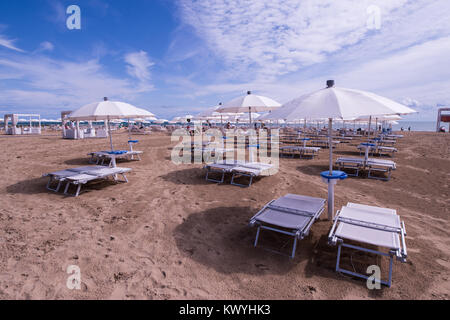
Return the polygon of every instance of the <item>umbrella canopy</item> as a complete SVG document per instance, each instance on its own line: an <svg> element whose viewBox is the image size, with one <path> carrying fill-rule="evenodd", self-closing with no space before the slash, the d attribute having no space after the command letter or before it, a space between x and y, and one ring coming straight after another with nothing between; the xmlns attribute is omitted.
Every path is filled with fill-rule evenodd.
<svg viewBox="0 0 450 320"><path fill-rule="evenodd" d="M376 119L380 121L392 121L401 120L402 118L401 116L397 115L384 115L378 116L374 115L376 116L367 116L359 117L353 120L360 122L364 122L367 121L367 122L371 119Z"/></svg>
<svg viewBox="0 0 450 320"><path fill-rule="evenodd" d="M110 126L110 120L115 119L120 119L124 118L128 119L133 118L141 118L154 117L154 114L146 110L138 108L130 104L116 101L109 101L105 96L104 101L88 104L70 113L67 117L68 120L76 121L85 120L91 120L95 121L102 120L108 120L108 128L110 140L111 151L114 151Z"/></svg>
<svg viewBox="0 0 450 320"><path fill-rule="evenodd" d="M274 110L280 107L281 104L270 98L263 96L255 95L248 91L246 96L236 98L226 103L215 111L222 113L233 113L248 112L250 115L250 124L251 122L251 112L265 112Z"/></svg>
<svg viewBox="0 0 450 320"><path fill-rule="evenodd" d="M280 108L267 115L264 119L287 119L291 120L302 119L334 119L353 120L359 117L364 117L415 113L416 111L387 98L382 97L372 93L358 90L335 87L330 82L329 87L304 95L285 104Z"/></svg>
<svg viewBox="0 0 450 320"><path fill-rule="evenodd" d="M146 110L138 108L130 104L122 102L114 101L110 101L105 98L105 100L101 102L92 103L84 106L73 112L69 114L67 118L70 120L95 120L93 121L102 120L120 119L125 118L127 119L132 118L141 118L154 117L154 114Z"/></svg>

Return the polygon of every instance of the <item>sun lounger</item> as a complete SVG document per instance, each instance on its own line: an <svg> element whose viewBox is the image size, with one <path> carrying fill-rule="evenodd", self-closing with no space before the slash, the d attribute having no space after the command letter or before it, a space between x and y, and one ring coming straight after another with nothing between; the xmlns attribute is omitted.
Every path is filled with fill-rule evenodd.
<svg viewBox="0 0 450 320"><path fill-rule="evenodd" d="M398 153L398 149L394 147L380 146L379 145L376 149L376 153L377 153L381 156L383 154L390 154L392 158L397 151Z"/></svg>
<svg viewBox="0 0 450 320"><path fill-rule="evenodd" d="M136 151L121 150L117 151L108 151L92 152L88 154L91 158L90 157L89 163L94 163L98 165L104 165L106 161L108 166L115 166L116 159L120 159L135 160L134 158L136 155L137 160L141 160L140 155L144 152L140 151Z"/></svg>
<svg viewBox="0 0 450 320"><path fill-rule="evenodd" d="M78 186L74 195L76 198L80 192L81 186L89 182L94 180L105 179L112 177L114 181L118 181L118 175L122 176L125 182L129 182L124 174L132 170L128 168L109 168L102 166L88 166L84 167L74 168L50 173L43 175L50 178L47 184L47 189L56 192L58 192L63 182L66 182L66 186L63 194L68 194L68 190L71 184L72 185ZM53 182L57 182L56 188L52 188L51 185Z"/></svg>
<svg viewBox="0 0 450 320"><path fill-rule="evenodd" d="M394 153L398 152L398 149L393 147L379 146L371 146L369 150L369 151L373 156L373 154L384 155L390 154L392 158L394 155ZM361 145L360 145L357 147L360 152L360 156L365 150L365 146Z"/></svg>
<svg viewBox="0 0 450 320"><path fill-rule="evenodd" d="M375 139L370 140L371 143L375 143L380 146L394 146L396 144L396 140L388 140L377 138Z"/></svg>
<svg viewBox="0 0 450 320"><path fill-rule="evenodd" d="M327 140L311 140L310 143L313 146L327 148L329 148L329 141ZM333 140L332 143L332 147L335 148L336 148L340 141Z"/></svg>
<svg viewBox="0 0 450 320"><path fill-rule="evenodd" d="M208 164L203 167L206 169L206 180L212 182L218 183L222 183L224 182L225 174L230 173L232 173L232 169L242 164L242 162L234 161L225 161L227 160L217 163ZM220 179L211 178L210 176L212 173L216 173L220 174Z"/></svg>
<svg viewBox="0 0 450 320"><path fill-rule="evenodd" d="M274 165L257 162L251 162L247 163L241 164L231 169L232 175L231 184L236 186L245 187L250 187L254 178L262 175L273 167ZM248 177L249 179L248 184L239 184L235 180L240 177Z"/></svg>
<svg viewBox="0 0 450 320"><path fill-rule="evenodd" d="M358 204L349 203L337 212L333 225L328 238L329 244L334 245L338 245L338 249L336 267L336 271L365 279L368 279L368 276L347 270L340 267L341 251L341 247L345 247L389 257L390 258L389 269L389 276L388 281L378 280L381 283L390 287L392 279L392 266L394 257L403 262L406 262L407 252L405 241L406 231L404 224L400 219L395 210ZM347 243L349 241L358 242L364 244L389 249L388 253L359 246Z"/></svg>
<svg viewBox="0 0 450 320"><path fill-rule="evenodd" d="M390 178L392 170L396 170L396 163L390 160L378 159L369 158L366 163L366 166L368 170L368 178L383 180L388 181ZM376 172L386 173L388 177L379 177L375 176L371 173Z"/></svg>
<svg viewBox="0 0 450 320"><path fill-rule="evenodd" d="M294 242L290 258L294 258L298 240L301 240L308 235L312 224L319 218L325 207L325 199L311 197L299 195L289 194L276 200L272 200L266 205L255 215L250 220L250 226L257 226L257 232L254 246L257 247L261 229L273 231L288 235L294 237Z"/></svg>
<svg viewBox="0 0 450 320"><path fill-rule="evenodd" d="M292 146L281 146L279 150L280 154L287 155L291 156L292 158L296 156L297 154L300 158L305 157L313 158L318 155L319 150L320 152L320 147L312 147Z"/></svg>
<svg viewBox="0 0 450 320"><path fill-rule="evenodd" d="M365 165L365 163L364 158L344 158L342 157L337 159L336 164L338 166L339 170L343 171L346 169L354 170L356 172L352 174L351 174L347 172L348 176L357 176L359 175L359 171L364 169Z"/></svg>
<svg viewBox="0 0 450 320"><path fill-rule="evenodd" d="M395 139L402 138L405 136L403 135L392 134L388 134L386 135L382 135L385 137L389 139Z"/></svg>

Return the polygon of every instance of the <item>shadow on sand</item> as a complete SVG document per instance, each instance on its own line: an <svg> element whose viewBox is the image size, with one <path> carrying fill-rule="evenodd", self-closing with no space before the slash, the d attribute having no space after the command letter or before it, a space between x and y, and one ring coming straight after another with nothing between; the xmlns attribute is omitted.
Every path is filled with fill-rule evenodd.
<svg viewBox="0 0 450 320"><path fill-rule="evenodd" d="M68 196L63 194L65 183L63 183L61 188L58 193L45 189L48 182L49 177L41 177L20 181L6 187L6 192L10 194L23 194L27 195L38 194L53 194L61 196ZM80 195L95 190L100 190L112 185L124 183L122 182L115 182L111 180L99 180L97 181L91 182L82 186L81 190ZM75 191L75 186L72 185L69 190L70 197Z"/></svg>
<svg viewBox="0 0 450 320"><path fill-rule="evenodd" d="M303 261L309 261L316 245L313 240L313 232L307 237L299 242L295 258L291 260L288 256L291 252L293 241L292 237L265 230L261 231L258 247L253 246L257 229L248 227L248 221L256 211L248 207L220 207L209 209L202 212L192 214L180 225L174 231L174 236L177 245L182 253L194 260L224 274L243 273L256 275L263 274L286 274L293 268ZM325 272L332 274L333 265L330 261ZM314 274L314 268L311 268L310 273ZM275 253L274 250L283 254Z"/></svg>
<svg viewBox="0 0 450 320"><path fill-rule="evenodd" d="M206 175L206 171L199 167L188 168L170 172L170 173L160 176L163 180L171 182L176 184L187 185L213 185L214 183L206 181L205 177ZM224 183L228 182L226 179Z"/></svg>

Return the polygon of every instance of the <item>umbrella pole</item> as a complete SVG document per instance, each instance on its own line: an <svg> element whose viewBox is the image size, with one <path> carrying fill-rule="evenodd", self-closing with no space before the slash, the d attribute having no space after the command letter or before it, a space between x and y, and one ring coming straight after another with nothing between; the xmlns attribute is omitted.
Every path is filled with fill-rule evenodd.
<svg viewBox="0 0 450 320"><path fill-rule="evenodd" d="M371 125L372 116L369 116L368 132L368 139L370 137L370 133Z"/></svg>
<svg viewBox="0 0 450 320"><path fill-rule="evenodd" d="M131 131L130 124L130 120L128 117L128 137L130 141L131 139Z"/></svg>
<svg viewBox="0 0 450 320"><path fill-rule="evenodd" d="M334 211L334 187L336 180L333 180L329 179L328 182L328 201L327 205L328 209L328 220L332 220L333 219ZM329 151L330 149L329 158L330 156L329 163L329 176L332 176L333 172L333 168L332 143L332 120L333 119L329 118Z"/></svg>
<svg viewBox="0 0 450 320"><path fill-rule="evenodd" d="M110 139L110 143L111 151L114 151L113 148L112 135L111 130L109 116L107 120L108 124L108 131Z"/></svg>
<svg viewBox="0 0 450 320"><path fill-rule="evenodd" d="M251 112L251 107L249 107L249 118L250 128L252 123Z"/></svg>
<svg viewBox="0 0 450 320"><path fill-rule="evenodd" d="M328 136L329 144L329 170L331 176L333 169L333 158L332 134L332 118L329 118L329 138Z"/></svg>

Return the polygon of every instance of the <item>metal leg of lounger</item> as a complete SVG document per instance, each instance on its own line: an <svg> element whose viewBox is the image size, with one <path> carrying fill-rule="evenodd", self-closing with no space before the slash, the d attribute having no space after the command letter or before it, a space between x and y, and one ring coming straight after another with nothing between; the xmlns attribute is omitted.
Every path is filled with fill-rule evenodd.
<svg viewBox="0 0 450 320"><path fill-rule="evenodd" d="M51 176L49 179L48 183L47 184L46 188L51 191L58 192L60 188L62 181L60 180L58 180L58 184L57 185L55 189L54 187L54 189L50 187L51 183L55 180L54 177Z"/></svg>
<svg viewBox="0 0 450 320"><path fill-rule="evenodd" d="M55 192L58 192L62 184L62 180L59 180L58 183L57 188L56 186Z"/></svg>
<svg viewBox="0 0 450 320"><path fill-rule="evenodd" d="M253 177L253 175L252 174L238 173L233 172L232 178L231 180L231 184L236 186L245 187L250 187L252 183ZM249 183L247 185L241 184L234 182L236 174L240 176L250 177L249 178Z"/></svg>
<svg viewBox="0 0 450 320"><path fill-rule="evenodd" d="M294 242L291 256L289 257L292 259L294 258L296 249L297 247L297 242L298 240L296 236L294 238Z"/></svg>
<svg viewBox="0 0 450 320"><path fill-rule="evenodd" d="M69 186L70 186L70 182L68 181L65 188L64 193L65 194L69 193L68 192Z"/></svg>
<svg viewBox="0 0 450 320"><path fill-rule="evenodd" d="M260 232L260 228L262 227L258 226L257 230L256 239L255 237L254 247L256 247L258 242Z"/></svg>
<svg viewBox="0 0 450 320"><path fill-rule="evenodd" d="M338 272L340 268L339 266L340 262L341 248L341 244L339 244L338 247L337 259L336 266L336 272Z"/></svg>
<svg viewBox="0 0 450 320"><path fill-rule="evenodd" d="M121 176L123 177L123 181L122 182L128 183L128 180L124 172L123 174L122 172Z"/></svg>
<svg viewBox="0 0 450 320"><path fill-rule="evenodd" d="M336 272L339 272L347 274L364 279L369 279L370 277L365 275L354 272L344 269L343 269L339 266L340 262L341 250L341 246L350 248L361 251L380 255L389 257L390 259L389 270L389 276L388 281L383 280L379 279L374 279L374 281L387 286L389 287L391 286L392 276L392 272L393 258L392 254L388 254L386 253L357 246L348 244L340 243L338 247L338 251L336 267Z"/></svg>
<svg viewBox="0 0 450 320"><path fill-rule="evenodd" d="M390 179L391 174L391 170L390 168L385 170L374 170L376 171L383 172L387 173L387 177L386 178L380 177L375 176L371 175L372 167L369 167L368 176L368 178L380 180L385 181L389 181Z"/></svg>
<svg viewBox="0 0 450 320"><path fill-rule="evenodd" d="M208 181L218 183L223 183L224 181L225 171L212 170L208 169L207 168L206 179ZM220 180L214 179L209 177L210 172L211 173L213 172L218 173L216 172L221 172L221 178Z"/></svg>
<svg viewBox="0 0 450 320"><path fill-rule="evenodd" d="M78 197L80 192L81 186L81 184L79 184L78 183L76 192L74 196L77 197Z"/></svg>
<svg viewBox="0 0 450 320"><path fill-rule="evenodd" d="M355 177L359 176L359 165L355 167L356 166L345 166L344 164L340 163L339 166L339 170L344 171L342 170L348 169L355 170L355 173L352 174L352 173L347 172L347 175L350 176L355 176Z"/></svg>
<svg viewBox="0 0 450 320"><path fill-rule="evenodd" d="M294 241L292 250L290 255L285 253L266 248L264 248L265 250L279 254L286 255L290 257L292 260L295 256L295 254L297 246L298 239L296 233L286 231L266 226L259 225L257 230L256 239L255 237L254 247L258 246L257 245L260 234L260 229L264 229L284 234L291 236L294 236Z"/></svg>

